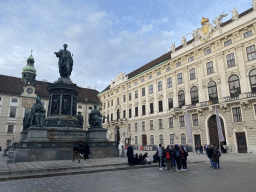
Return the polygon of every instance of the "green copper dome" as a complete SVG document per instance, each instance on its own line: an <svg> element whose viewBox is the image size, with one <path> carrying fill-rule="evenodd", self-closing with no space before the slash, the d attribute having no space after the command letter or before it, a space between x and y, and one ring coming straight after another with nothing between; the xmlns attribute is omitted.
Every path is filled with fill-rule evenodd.
<svg viewBox="0 0 256 192"><path fill-rule="evenodd" d="M23 72L36 73L36 69L31 65L27 65L23 68Z"/></svg>
<svg viewBox="0 0 256 192"><path fill-rule="evenodd" d="M27 60L33 60L35 59L31 56L33 55L30 55Z"/></svg>

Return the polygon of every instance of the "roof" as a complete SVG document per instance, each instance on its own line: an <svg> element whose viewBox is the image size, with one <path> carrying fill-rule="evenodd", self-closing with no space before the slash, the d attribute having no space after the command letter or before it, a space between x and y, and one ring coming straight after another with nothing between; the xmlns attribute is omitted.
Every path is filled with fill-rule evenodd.
<svg viewBox="0 0 256 192"><path fill-rule="evenodd" d="M10 76L0 75L0 93L15 95L21 95L23 91L24 84L21 80L21 78L14 77ZM100 93L96 90L86 88L82 88L77 98L78 103L79 102L86 103L85 100L87 97L88 99L87 103L99 103L99 99L96 94ZM37 94L42 98L48 99L49 95L46 89L46 87L48 84L48 82L38 81L37 80L34 86Z"/></svg>

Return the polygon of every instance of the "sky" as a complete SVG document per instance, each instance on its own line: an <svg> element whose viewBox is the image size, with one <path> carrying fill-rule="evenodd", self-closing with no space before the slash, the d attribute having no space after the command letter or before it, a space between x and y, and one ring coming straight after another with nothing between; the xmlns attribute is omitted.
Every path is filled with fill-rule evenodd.
<svg viewBox="0 0 256 192"><path fill-rule="evenodd" d="M122 72L127 74L168 52L173 42L177 46L181 45L181 37L201 27L201 23L202 17L208 18L211 22L224 11L229 15L222 20L224 22L232 17L231 11L235 6L239 13L243 12L251 7L252 0L148 0L61 0L13 0L8 1L4 0L0 0L0 74L22 78L21 77L22 68L26 66L27 60L33 49L33 56L35 60L34 66L37 70L36 80L40 81L45 79L52 83L59 78L58 59L54 53L62 49L65 42L68 46L68 50L73 54L73 69L70 79L80 87L89 87L101 91L108 86L115 76ZM186 35L187 40L193 39L191 35Z"/></svg>

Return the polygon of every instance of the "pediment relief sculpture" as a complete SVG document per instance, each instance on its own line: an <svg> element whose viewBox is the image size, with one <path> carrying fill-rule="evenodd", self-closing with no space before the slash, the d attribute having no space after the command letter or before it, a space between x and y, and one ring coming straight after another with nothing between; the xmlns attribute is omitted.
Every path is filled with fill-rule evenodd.
<svg viewBox="0 0 256 192"><path fill-rule="evenodd" d="M139 102L135 102L135 104L134 104L136 107L139 106Z"/></svg>
<svg viewBox="0 0 256 192"><path fill-rule="evenodd" d="M152 98L149 98L149 102L154 102L154 97L150 97Z"/></svg>
<svg viewBox="0 0 256 192"><path fill-rule="evenodd" d="M121 72L122 73L118 74L114 80L111 80L110 88L112 88L128 80L128 76L125 76L125 73Z"/></svg>
<svg viewBox="0 0 256 192"><path fill-rule="evenodd" d="M167 92L167 97L170 98L174 97L173 96L173 92L169 92L168 94Z"/></svg>
<svg viewBox="0 0 256 192"><path fill-rule="evenodd" d="M158 95L157 98L158 100L162 100L163 99L163 95Z"/></svg>

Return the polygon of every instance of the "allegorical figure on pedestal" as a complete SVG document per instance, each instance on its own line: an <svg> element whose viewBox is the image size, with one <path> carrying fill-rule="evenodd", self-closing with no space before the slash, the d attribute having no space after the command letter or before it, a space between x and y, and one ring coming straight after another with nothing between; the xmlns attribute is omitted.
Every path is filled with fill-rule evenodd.
<svg viewBox="0 0 256 192"><path fill-rule="evenodd" d="M67 44L63 44L64 50L62 49L58 52L53 53L57 55L55 56L59 58L58 66L59 64L59 70L60 76L65 78L69 78L71 74L73 66L73 59L71 53L67 50L65 49L68 47Z"/></svg>
<svg viewBox="0 0 256 192"><path fill-rule="evenodd" d="M34 103L31 109L31 117L32 117L30 122L30 126L37 126L42 127L45 119L45 114L46 112L39 96L37 96L36 101L36 103Z"/></svg>
<svg viewBox="0 0 256 192"><path fill-rule="evenodd" d="M82 128L83 124L83 121L84 123L83 117L80 111L79 111L77 116L78 122L79 120L79 124Z"/></svg>
<svg viewBox="0 0 256 192"><path fill-rule="evenodd" d="M89 116L89 120L90 128L102 128L102 118L106 118L105 116L101 114L99 110L97 108L97 103L96 105L95 103L94 108L90 113Z"/></svg>

